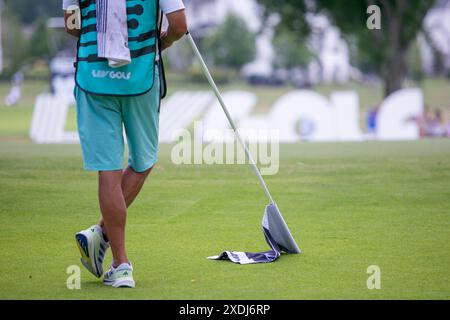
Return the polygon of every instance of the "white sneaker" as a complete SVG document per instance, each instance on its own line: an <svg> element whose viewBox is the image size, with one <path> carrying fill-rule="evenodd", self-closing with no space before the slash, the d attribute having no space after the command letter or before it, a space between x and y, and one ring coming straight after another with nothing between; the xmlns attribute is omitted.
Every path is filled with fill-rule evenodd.
<svg viewBox="0 0 450 320"><path fill-rule="evenodd" d="M81 258L80 260L83 265L89 271L95 276L99 279L103 274L103 262L106 252L109 247L109 243L105 241L101 226L95 225L85 230L78 232L75 236L77 245L81 254Z"/></svg>
<svg viewBox="0 0 450 320"><path fill-rule="evenodd" d="M123 263L116 268L111 265L108 271L105 273L103 283L106 285L111 286L117 288L122 287L135 288L135 282L132 275L133 271L132 265L128 263Z"/></svg>

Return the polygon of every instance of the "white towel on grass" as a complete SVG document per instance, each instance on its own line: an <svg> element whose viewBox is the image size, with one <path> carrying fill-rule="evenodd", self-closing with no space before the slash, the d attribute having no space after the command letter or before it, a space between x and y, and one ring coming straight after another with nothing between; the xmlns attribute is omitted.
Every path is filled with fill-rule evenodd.
<svg viewBox="0 0 450 320"><path fill-rule="evenodd" d="M111 67L116 68L124 66L131 62L131 55L128 46L128 28L127 23L126 0L96 0L97 24L98 57L108 59L109 65Z"/></svg>

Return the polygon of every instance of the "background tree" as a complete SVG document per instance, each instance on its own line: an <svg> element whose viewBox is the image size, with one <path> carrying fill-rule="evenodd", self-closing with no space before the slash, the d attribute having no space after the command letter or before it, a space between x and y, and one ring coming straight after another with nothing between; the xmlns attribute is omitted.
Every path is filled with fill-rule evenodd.
<svg viewBox="0 0 450 320"><path fill-rule="evenodd" d="M275 13L279 15L280 20L276 27L276 31L279 32L288 31L298 35L299 39L303 39L310 31L310 27L305 18L306 13L311 10L311 6L307 6L307 1L301 0L256 0L263 7L263 15L266 20Z"/></svg>
<svg viewBox="0 0 450 320"><path fill-rule="evenodd" d="M2 20L1 18L2 26L1 30L2 32L2 42L4 65L3 76L9 77L10 76L20 69L27 54L27 40L20 21L15 15L8 10L5 10L2 15Z"/></svg>
<svg viewBox="0 0 450 320"><path fill-rule="evenodd" d="M257 0L265 8L266 16L272 13L278 13L281 17L279 29L282 28L307 30L305 19L306 13L310 10L317 12L325 13L336 26L340 28L344 35L353 39L359 51L366 61L371 61L375 67L378 74L383 78L386 96L400 89L409 71L407 55L411 45L416 39L423 26L423 19L436 2L435 0L362 0L354 1L350 0L344 1L316 0L312 1L296 0ZM366 25L368 17L367 8L371 5L378 5L381 10L381 30L369 30ZM310 4L309 8L306 4Z"/></svg>
<svg viewBox="0 0 450 320"><path fill-rule="evenodd" d="M313 55L310 51L305 44L306 42L305 40L299 41L298 35L291 31L283 29L273 40L274 49L276 57L277 57L274 62L275 67L279 67L289 69L306 66L312 59Z"/></svg>
<svg viewBox="0 0 450 320"><path fill-rule="evenodd" d="M237 16L230 14L225 20L211 35L204 39L203 45L208 56L216 66L223 67L229 67L238 70L245 64L252 61L254 59L256 51L256 36L248 28L244 20Z"/></svg>
<svg viewBox="0 0 450 320"><path fill-rule="evenodd" d="M35 58L48 58L50 53L49 50L49 38L48 40L49 29L47 26L47 21L44 17L39 20L35 22L34 31L31 36L29 41L28 52L28 57L32 59Z"/></svg>
<svg viewBox="0 0 450 320"><path fill-rule="evenodd" d="M49 30L46 23L49 16L61 16L62 13L61 0L43 0L39 1L19 0L3 0L2 22L2 38L4 55L5 68L3 76L9 77L20 69L31 64L37 59L48 59L50 55L48 43L49 38Z"/></svg>
<svg viewBox="0 0 450 320"><path fill-rule="evenodd" d="M5 0L6 10L10 12L14 12L22 23L30 25L34 23L37 20L42 17L61 16L62 12L62 1L60 0Z"/></svg>

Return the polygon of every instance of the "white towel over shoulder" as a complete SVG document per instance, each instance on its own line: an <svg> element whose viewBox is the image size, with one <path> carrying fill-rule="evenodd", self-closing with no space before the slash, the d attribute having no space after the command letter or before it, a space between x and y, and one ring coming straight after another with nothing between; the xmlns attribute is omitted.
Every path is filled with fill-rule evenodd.
<svg viewBox="0 0 450 320"><path fill-rule="evenodd" d="M98 57L108 59L109 66L116 68L124 66L131 62L131 56L128 44L128 28L127 23L126 0L96 0L97 24Z"/></svg>

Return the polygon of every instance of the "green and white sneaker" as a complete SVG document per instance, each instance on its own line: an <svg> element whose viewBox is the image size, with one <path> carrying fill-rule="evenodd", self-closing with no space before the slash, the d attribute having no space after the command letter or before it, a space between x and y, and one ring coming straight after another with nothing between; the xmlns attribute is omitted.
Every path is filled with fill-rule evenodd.
<svg viewBox="0 0 450 320"><path fill-rule="evenodd" d="M95 276L99 279L103 274L103 262L106 252L109 247L109 243L105 241L101 226L95 225L87 229L79 232L75 236L77 245L81 254L81 258L80 260L84 267L89 271Z"/></svg>
<svg viewBox="0 0 450 320"><path fill-rule="evenodd" d="M118 288L122 287L133 288L135 287L135 282L132 275L133 271L132 265L128 263L123 263L116 268L111 265L110 269L105 273L103 283L106 285Z"/></svg>

